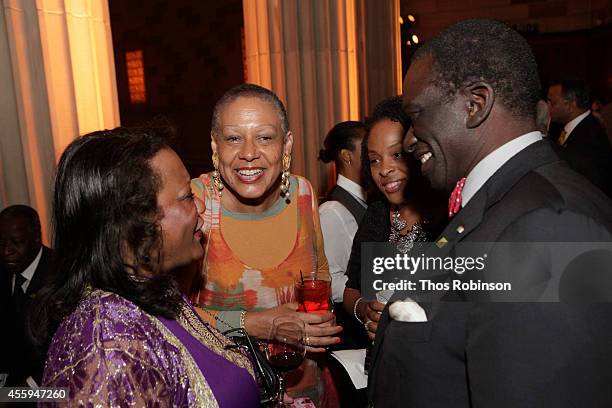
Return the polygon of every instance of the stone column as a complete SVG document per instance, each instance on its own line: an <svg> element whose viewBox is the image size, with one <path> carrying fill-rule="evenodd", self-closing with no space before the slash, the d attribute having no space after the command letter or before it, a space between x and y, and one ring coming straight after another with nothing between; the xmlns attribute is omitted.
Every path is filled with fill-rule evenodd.
<svg viewBox="0 0 612 408"><path fill-rule="evenodd" d="M0 14L0 85L4 91L0 95L0 116L2 125L0 141L0 207L21 203L35 207L40 215L44 235L47 236L50 217L53 179L57 160L65 148L76 136L96 130L119 126L119 115L114 64L107 0L4 0Z"/></svg>
<svg viewBox="0 0 612 408"><path fill-rule="evenodd" d="M320 194L324 193L329 183L325 166L316 160L324 138L331 127L341 121L362 119L367 113L367 95L385 93L389 96L397 92L395 39L391 38L383 39L381 43L369 44L369 40L395 36L394 29L399 34L397 23L378 32L376 20L382 12L368 16L367 11L375 9L388 10L387 14L399 13L398 1L332 0L243 0L247 81L264 86L274 91L287 106L291 130L295 136L292 171L307 177ZM385 87L379 78L386 78L391 85ZM371 75L375 80L365 82ZM360 28L364 21L369 25ZM379 88L374 91L370 86Z"/></svg>

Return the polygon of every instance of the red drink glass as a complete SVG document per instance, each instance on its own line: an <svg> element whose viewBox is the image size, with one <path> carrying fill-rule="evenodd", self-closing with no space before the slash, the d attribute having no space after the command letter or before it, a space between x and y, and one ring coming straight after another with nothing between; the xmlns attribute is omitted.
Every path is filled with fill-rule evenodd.
<svg viewBox="0 0 612 408"><path fill-rule="evenodd" d="M298 311L302 312L323 314L330 311L331 282L324 280L316 280L308 280L298 281L296 284L296 289L298 304Z"/></svg>

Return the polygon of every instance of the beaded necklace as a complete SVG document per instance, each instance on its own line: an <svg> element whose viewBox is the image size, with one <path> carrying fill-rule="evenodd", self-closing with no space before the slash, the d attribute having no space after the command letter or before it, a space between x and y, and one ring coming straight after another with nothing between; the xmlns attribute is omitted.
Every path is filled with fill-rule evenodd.
<svg viewBox="0 0 612 408"><path fill-rule="evenodd" d="M423 225L417 222L411 228L406 234L402 235L401 232L407 226L407 222L400 216L400 212L396 210L392 212L391 219L391 231L389 237L389 242L396 243L397 250L401 253L406 254L413 248L414 242L426 242L428 238L427 234L423 228Z"/></svg>

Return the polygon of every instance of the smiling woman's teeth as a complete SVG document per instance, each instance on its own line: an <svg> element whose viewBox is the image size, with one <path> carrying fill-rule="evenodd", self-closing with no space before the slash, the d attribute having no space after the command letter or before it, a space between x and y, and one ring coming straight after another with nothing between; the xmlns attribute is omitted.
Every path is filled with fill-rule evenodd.
<svg viewBox="0 0 612 408"><path fill-rule="evenodd" d="M429 160L432 156L432 154L433 153L429 152L424 154L420 157L420 161L422 165L423 164Z"/></svg>
<svg viewBox="0 0 612 408"><path fill-rule="evenodd" d="M261 174L264 171L260 169L254 169L252 170L240 170L237 172L241 175L246 176L253 176Z"/></svg>

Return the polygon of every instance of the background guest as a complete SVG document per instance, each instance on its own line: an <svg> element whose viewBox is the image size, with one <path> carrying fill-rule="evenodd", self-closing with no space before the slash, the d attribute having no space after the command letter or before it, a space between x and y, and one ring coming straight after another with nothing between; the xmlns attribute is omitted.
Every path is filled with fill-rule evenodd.
<svg viewBox="0 0 612 408"><path fill-rule="evenodd" d="M565 80L549 86L548 95L552 120L564 126L558 141L561 156L566 160L574 170L580 173L609 196L612 196L612 154L604 126L592 114L590 110L591 103L589 89L586 83L581 80Z"/></svg>
<svg viewBox="0 0 612 408"><path fill-rule="evenodd" d="M366 182L373 183L381 195L380 200L372 203L368 208L353 241L352 250L347 270L348 279L344 295L344 309L364 326L370 340L374 338L380 314L384 307L383 303L373 299L366 300L361 297L361 244L367 242L395 242L400 252L409 252L412 243L426 241L432 238L440 221L440 217L436 210L440 208L436 203L437 197L431 192L421 176L415 161L403 151L402 142L411 124L407 114L403 111L401 97L388 98L378 104L366 122L368 132L362 143L363 149L362 154L363 166L366 176ZM362 347L368 343L360 341Z"/></svg>
<svg viewBox="0 0 612 408"><path fill-rule="evenodd" d="M345 274L351 251L354 236L367 209L365 189L362 187L363 179L361 154L362 140L366 132L364 123L357 121L345 121L337 124L330 130L324 141L324 149L320 149L319 160L325 163L333 162L338 175L336 184L327 196L327 200L319 206L319 212L326 257L328 261L332 283L332 296L337 324L341 325L344 329L339 335L342 341L331 349L347 349L360 348L357 339L364 334L362 328L356 325L352 315L347 313L342 306L343 296L348 277ZM331 361L329 367L338 391L341 406L362 406L366 403L364 390L356 390L343 367L338 363Z"/></svg>
<svg viewBox="0 0 612 408"><path fill-rule="evenodd" d="M85 135L71 143L61 157L56 180L53 212L58 278L48 292L32 323L33 330L42 329L42 339L55 332L48 352L43 385L51 387L67 387L69 391L68 405L113 406L126 405L143 406L259 407L259 393L250 360L234 348L227 349L232 343L212 327L203 322L181 292L174 275L176 268L201 258L201 219L198 214L198 202L191 193L189 176L182 162L168 144L165 130L154 128L119 128Z"/></svg>
<svg viewBox="0 0 612 408"><path fill-rule="evenodd" d="M324 347L341 341L335 335L342 329L332 323L332 313L315 314L297 313L294 301L295 282L303 275L315 274L319 279L330 280L327 260L324 253L315 193L308 180L289 173L293 136L289 129L285 107L274 93L257 85L245 84L231 89L218 101L214 109L211 136L214 170L192 181L193 192L205 202L204 221L205 245L202 269L191 290L191 299L200 306L201 316L223 331L236 327L244 327L249 334L262 338L269 336L273 319L280 315L293 315L302 319L306 324L306 341L310 351L325 351ZM289 378L290 396L309 396L320 406L326 406L334 395L331 391L325 392L321 372L313 361L307 358L299 372L295 372L296 378Z"/></svg>
<svg viewBox="0 0 612 408"><path fill-rule="evenodd" d="M350 255L353 238L362 219L367 209L365 190L362 186L362 172L361 145L365 132L365 126L362 122L354 121L347 121L336 124L329 132L324 141L324 149L320 149L319 160L325 163L334 162L338 175L336 184L327 197L327 201L319 206L320 222L324 240L325 254L328 261L332 284L332 296L334 303L341 304L347 278L345 274Z"/></svg>
<svg viewBox="0 0 612 408"><path fill-rule="evenodd" d="M35 209L25 205L15 205L5 208L0 214L0 275L2 283L0 300L4 305L2 311L5 330L3 337L7 344L1 350L4 367L0 367L0 373L4 373L3 368L8 369L7 386L34 386L33 379L36 384L41 385L45 354L36 351L25 330L26 315L37 301L39 292L50 279L52 265L53 251L42 244L40 219Z"/></svg>

